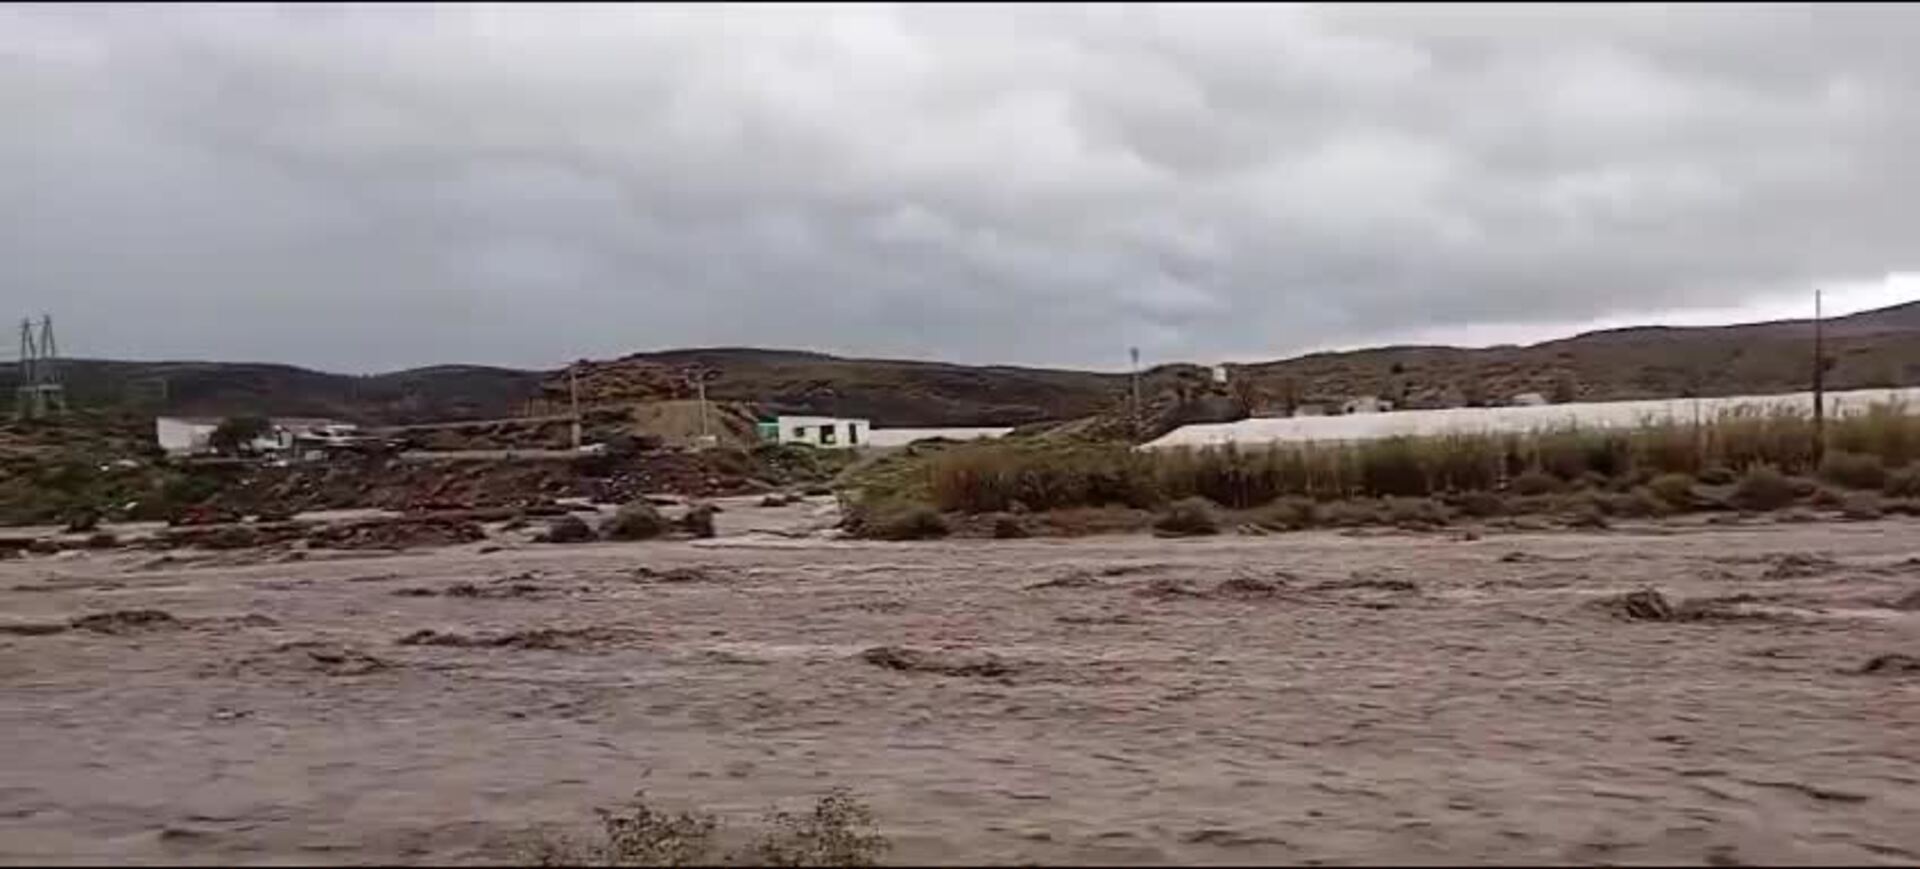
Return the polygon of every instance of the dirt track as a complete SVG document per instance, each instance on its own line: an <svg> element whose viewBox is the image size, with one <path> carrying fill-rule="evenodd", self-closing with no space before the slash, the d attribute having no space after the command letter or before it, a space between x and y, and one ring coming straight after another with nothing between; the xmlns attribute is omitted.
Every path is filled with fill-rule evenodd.
<svg viewBox="0 0 1920 869"><path fill-rule="evenodd" d="M873 802L898 862L1196 862L1885 862L1920 859L1920 672L1856 672L1878 654L1919 652L1920 589L1920 524L1906 521L1645 533L1347 537L1324 533L1170 542L1148 538L900 544L781 540L517 548L481 554L479 544L416 554L246 564L264 553L218 553L217 567L139 553L84 553L0 564L0 862L326 862L498 860L529 826L587 820L590 809L644 787L663 802L750 816L848 784ZM1721 598L1720 618L1692 622L1623 622L1590 602L1651 583L1677 599ZM161 610L173 617L67 626L73 616L119 610Z"/></svg>

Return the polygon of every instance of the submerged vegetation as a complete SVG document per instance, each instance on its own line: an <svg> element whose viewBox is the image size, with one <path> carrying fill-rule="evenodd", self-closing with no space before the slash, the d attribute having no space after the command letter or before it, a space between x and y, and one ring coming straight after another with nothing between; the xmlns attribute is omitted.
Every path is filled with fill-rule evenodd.
<svg viewBox="0 0 1920 869"><path fill-rule="evenodd" d="M845 789L837 789L818 800L809 813L771 812L743 846L724 851L719 844L726 833L716 815L699 811L663 812L648 804L643 793L619 807L596 809L600 835L585 840L553 835L537 837L522 848L523 863L544 866L691 866L752 865L790 867L873 866L890 844L877 830L871 809Z"/></svg>

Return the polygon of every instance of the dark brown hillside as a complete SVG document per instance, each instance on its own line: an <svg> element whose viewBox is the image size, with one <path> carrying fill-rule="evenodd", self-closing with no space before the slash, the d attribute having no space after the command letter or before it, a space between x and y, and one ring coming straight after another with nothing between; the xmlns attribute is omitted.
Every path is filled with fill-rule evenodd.
<svg viewBox="0 0 1920 869"><path fill-rule="evenodd" d="M1811 359L1811 324L1803 320L1714 327L1639 327L1601 331L1524 347L1393 346L1235 366L1236 396L1270 413L1292 402L1338 402L1361 394L1394 398L1404 406L1450 406L1474 399L1501 403L1519 392L1570 392L1582 400L1783 392L1808 388ZM815 352L745 348L705 348L640 353L586 364L581 371L582 398L590 404L692 397L680 370L695 363L717 371L708 396L778 411L867 417L884 426L1016 425L1104 416L1109 422L1080 428L1101 433L1115 428L1110 417L1125 407L1128 377L1120 373L839 357ZM562 373L475 366L438 366L370 376L337 375L277 364L68 360L64 371L76 405L210 416L249 412L336 417L377 424L508 417L538 406L564 409L567 382ZM1829 320L1832 389L1920 384L1920 302ZM1223 417L1229 410L1207 385L1204 368L1166 364L1142 376L1148 426ZM0 388L12 388L15 366L0 364Z"/></svg>

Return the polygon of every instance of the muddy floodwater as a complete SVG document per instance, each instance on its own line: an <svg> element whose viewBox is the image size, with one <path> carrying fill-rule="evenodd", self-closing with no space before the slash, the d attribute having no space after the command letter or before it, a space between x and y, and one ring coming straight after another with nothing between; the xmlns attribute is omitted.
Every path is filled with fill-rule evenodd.
<svg viewBox="0 0 1920 869"><path fill-rule="evenodd" d="M1147 537L884 544L737 534L710 541L563 546L493 543L397 553L81 552L0 562L0 854L2 862L500 862L529 830L590 821L592 810L645 788L657 803L747 820L848 785L873 805L896 863L1615 862L1915 863L1920 844L1920 523L1901 521L1522 534L1302 534L1167 541ZM1689 617L1634 619L1606 599L1649 585Z"/></svg>

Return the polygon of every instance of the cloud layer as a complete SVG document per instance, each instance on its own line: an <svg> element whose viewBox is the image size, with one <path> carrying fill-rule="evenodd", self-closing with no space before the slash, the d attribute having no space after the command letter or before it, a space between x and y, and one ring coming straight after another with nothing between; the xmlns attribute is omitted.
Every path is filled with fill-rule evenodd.
<svg viewBox="0 0 1920 869"><path fill-rule="evenodd" d="M1658 310L1734 307L1832 281L1870 281L1918 265L1910 214L1920 183L1906 150L1920 124L1920 11L1906 6L1220 7L862 6L80 7L0 7L0 255L9 265L4 307L55 313L69 347L89 355L272 359L357 371L449 361L536 365L666 346L745 344L974 361L1114 367L1133 343L1154 359L1274 358L1303 350L1490 324L1569 323Z"/></svg>

